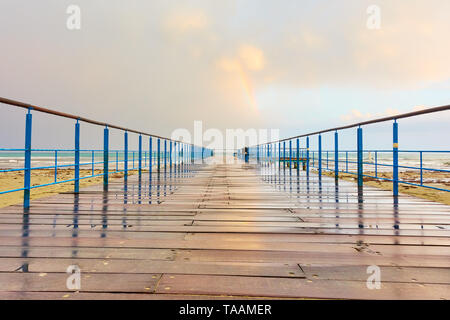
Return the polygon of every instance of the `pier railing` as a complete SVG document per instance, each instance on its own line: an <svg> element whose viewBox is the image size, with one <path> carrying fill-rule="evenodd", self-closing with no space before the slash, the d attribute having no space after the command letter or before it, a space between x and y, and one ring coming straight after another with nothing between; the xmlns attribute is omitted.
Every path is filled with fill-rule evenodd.
<svg viewBox="0 0 450 320"><path fill-rule="evenodd" d="M450 157L450 150L399 150L399 120L426 114L449 111L450 105L446 105L398 115L371 120L334 128L322 130L245 148L238 150L238 156L248 161L252 159L262 165L274 165L278 168L285 168L301 170L302 167L306 172L306 176L309 177L310 171L314 170L320 180L324 172L328 172L337 179L343 174L356 175L358 186L362 187L364 177L381 181L387 181L392 183L393 195L398 196L399 184L403 184L449 192L449 186L448 176L444 177L444 183L436 183L433 178L427 178L428 173L449 175L450 160L447 160L447 164L438 168L432 166L423 159L433 156L441 155L445 157ZM363 127L373 124L392 121L392 150L376 150L364 149L363 140ZM339 149L339 131L356 127L356 149L349 150ZM334 149L328 150L322 149L323 133L334 132ZM414 159L419 165L399 165L399 156L403 154L403 159L408 158ZM410 171L416 174L418 178L400 178L400 174ZM317 137L317 150L310 150L310 141L313 137Z"/></svg>
<svg viewBox="0 0 450 320"><path fill-rule="evenodd" d="M23 187L4 190L0 188L0 195L23 191L23 208L30 208L30 194L32 189L71 182L74 184L74 193L79 193L81 180L98 177L103 177L103 184L104 190L108 190L109 177L114 174L122 173L126 179L131 170L141 175L147 169L151 180L153 170L158 174L180 170L189 170L191 165L198 159L206 159L213 154L212 150L175 140L82 117L69 114L0 97L0 104L27 110L25 117L25 143L24 148L9 149L0 147L0 156L10 155L9 159L14 158L17 165L9 168L0 168L0 175L15 172L23 172ZM74 149L32 149L32 112L40 112L74 120ZM103 134L103 150L80 149L80 138L81 126L82 122L104 127ZM123 150L111 150L109 146L109 138L111 128L123 132L124 137ZM32 173L36 170L46 170L53 173L53 179L49 182L32 184ZM138 150L129 150L128 146L130 133L138 135ZM73 177L58 178L58 171L62 169L73 169ZM143 140L146 135L148 139L148 150L143 150ZM32 166L32 160L40 159L42 164L37 166Z"/></svg>

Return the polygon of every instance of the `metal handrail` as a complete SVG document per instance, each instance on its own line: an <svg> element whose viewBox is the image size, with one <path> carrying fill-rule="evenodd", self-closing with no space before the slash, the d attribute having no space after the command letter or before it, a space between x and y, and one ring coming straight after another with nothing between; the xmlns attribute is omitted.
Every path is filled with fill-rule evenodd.
<svg viewBox="0 0 450 320"><path fill-rule="evenodd" d="M147 151L143 151L142 136L149 136L149 176L151 180L153 162L152 161L153 150L152 141L154 137L157 141L157 172L159 177L161 171L162 159L165 173L167 166L167 160L169 160L169 170L172 171L172 152L179 155L174 163L175 167L180 162L183 166L190 157L190 161L193 165L201 153L201 159L207 158L213 155L212 150L190 143L186 143L152 134L86 118L5 98L0 97L0 103L6 104L14 107L27 109L25 128L25 148L21 150L24 151L24 168L18 169L24 172L24 187L16 189L1 191L0 194L9 193L19 191L24 191L23 203L24 209L30 208L30 193L32 189L61 183L74 182L74 193L79 193L79 182L86 177L80 177L80 166L91 165L93 174L89 177L103 176L103 186L105 191L108 191L109 177L111 173L124 172L124 178L127 179L129 158L130 151L128 147L128 133L134 133L139 135L138 154L138 172L140 177L142 173L142 169L146 166L146 160ZM50 166L31 167L32 153L40 149L32 149L32 111L35 111L75 120L75 134L74 163L70 164L58 165L58 150L54 149L54 165ZM90 163L81 163L80 158L82 150L80 147L80 121L104 127L103 134L103 162L95 162L94 150L91 150L92 154ZM119 162L118 155L118 151L116 151L116 170L110 173L109 164L110 164L110 154L115 151L109 149L109 129L113 128L124 131L124 159L120 161L124 166L124 170L119 171L118 166ZM31 186L31 170L54 169L54 182L46 184L36 185ZM75 178L58 182L57 175L58 168L63 168L74 167ZM95 164L103 164L103 172L100 174L95 174ZM133 171L134 168L135 152L131 150L132 154ZM164 145L164 156L162 156L161 140ZM16 169L9 170L0 170L0 172L19 171ZM168 153L168 143L170 158L167 157ZM142 159L145 163L143 168L142 164Z"/></svg>
<svg viewBox="0 0 450 320"><path fill-rule="evenodd" d="M1 97L0 98L0 103L22 108L29 109L53 115L59 116L76 120L96 125L105 126L116 129L147 136L157 138L164 140L172 141L182 143L193 146L195 145L187 143L181 141L175 140L152 134L119 126L86 118L84 117L74 115L67 113L61 112L47 108L41 107L18 101Z"/></svg>
<svg viewBox="0 0 450 320"><path fill-rule="evenodd" d="M368 165L363 160L364 153L371 150L364 150L363 143L363 130L362 126L393 120L392 135L392 150L373 150L377 153L386 152L392 152L392 169L392 179L385 179L393 182L393 193L394 197L398 196L399 183L402 183L444 191L450 192L450 189L445 189L423 184L423 171L445 172L449 172L449 170L436 169L423 167L422 156L426 151L422 150L416 151L409 150L404 152L419 152L420 160L420 167L405 166L399 165L399 153L404 151L399 150L399 138L398 134L399 126L397 120L400 119L450 110L450 105L446 105L380 118L356 123L334 128L327 129L252 146L241 149L237 152L238 156L244 158L245 162L249 162L250 157L255 157L258 163L266 164L276 159L278 163L278 168L286 166L284 159L289 159L289 168L295 160L297 164L297 170L299 170L300 155L299 157L300 146L299 142L300 138L306 137L306 174L309 179L310 163L310 155L312 155L313 167L315 161L314 156L316 152L318 156L317 163L318 178L321 179L323 170L334 171L336 182L339 177L339 162L339 153L346 152L346 168L348 167L348 163L353 163L357 165L357 172L358 188L363 187L363 176L372 177L364 174L364 165ZM357 127L357 151L339 150L339 131ZM417 169L420 173L420 184L416 184L403 180L399 178L399 168ZM323 150L322 147L322 133L334 132L334 150ZM317 151L310 150L310 137L318 136ZM334 152L334 170L328 168L329 158L328 160L329 151ZM348 162L348 152L356 153L356 162ZM326 153L326 158L325 162L321 156ZM377 161L375 162L375 172L377 172ZM322 168L323 161L326 165L326 168ZM297 155L293 159L293 150ZM347 168L345 173L352 173ZM382 179L375 174L375 179ZM291 145L295 140L296 146ZM289 146L286 146L286 142L289 142ZM386 166L383 164L378 164L380 166ZM441 151L447 153L450 151Z"/></svg>
<svg viewBox="0 0 450 320"><path fill-rule="evenodd" d="M266 145L274 143L282 142L287 141L298 138L316 135L319 134L357 127L370 124L388 121L391 120L396 120L415 116L420 115L427 114L444 111L446 110L450 110L450 105L441 106L429 108L412 112L405 113L392 116L384 117L352 124L334 128L327 129L305 134L295 136L287 138L261 144L259 145Z"/></svg>

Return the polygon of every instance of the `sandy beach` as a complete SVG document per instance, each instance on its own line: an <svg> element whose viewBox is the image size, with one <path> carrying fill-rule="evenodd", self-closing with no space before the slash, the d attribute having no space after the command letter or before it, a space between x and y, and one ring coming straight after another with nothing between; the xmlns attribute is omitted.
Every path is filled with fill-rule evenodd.
<svg viewBox="0 0 450 320"><path fill-rule="evenodd" d="M73 181L50 186L36 188L31 190L31 199L36 199L57 194L63 192L68 192L73 191L74 185ZM14 172L0 173L0 191L22 188L23 184L24 175L23 171L18 171ZM38 170L32 171L31 178L31 182L32 186L50 183L54 181L54 169L47 169L45 170ZM16 204L22 203L23 199L23 191L16 192L0 195L0 208ZM88 178L80 180L80 188L88 186L102 183L103 177L99 175L98 177ZM74 171L69 169L60 169L58 172L58 180L61 181L75 178L74 177ZM80 177L92 175L92 171L88 169L80 169ZM123 173L115 173L110 175L110 178L118 178L123 177ZM103 170L95 170L93 174L101 174ZM135 171L129 171L129 175L135 174L138 171L134 170Z"/></svg>
<svg viewBox="0 0 450 320"><path fill-rule="evenodd" d="M433 201L445 204L450 205L450 192L443 191L399 183L399 193L406 194ZM436 173L428 172L423 174L423 180L432 181L434 182L426 182L426 185L439 188L449 189L450 185L448 181L450 177L450 173ZM365 185L376 187L386 190L393 190L392 183L393 182L380 180L368 177L364 177L363 180ZM399 173L399 179L413 183L419 183L419 179L417 171L405 171ZM340 178L348 181L352 181L356 182L357 176L353 174L339 173ZM388 172L382 172L377 175L382 178L392 179L392 173ZM334 172L324 171L323 174L325 175L334 177ZM365 175L370 175L375 176L375 172L364 172Z"/></svg>

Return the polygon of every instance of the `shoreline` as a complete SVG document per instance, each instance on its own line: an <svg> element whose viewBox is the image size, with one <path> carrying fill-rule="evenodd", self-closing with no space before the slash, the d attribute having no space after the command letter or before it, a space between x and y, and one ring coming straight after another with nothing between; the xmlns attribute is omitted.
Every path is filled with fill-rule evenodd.
<svg viewBox="0 0 450 320"><path fill-rule="evenodd" d="M30 199L32 200L54 195L64 192L69 192L74 190L74 181L48 186L36 188L31 190ZM16 172L9 172L0 174L0 186L2 187L1 191L4 191L23 187L24 171L18 171ZM54 180L54 169L44 169L33 172L32 170L31 181L32 186L41 184L52 183ZM0 195L0 208L19 204L23 202L23 190ZM103 179L103 176L97 176L80 180L80 188L102 183ZM58 181L66 180L74 178L74 170L70 169L58 169ZM80 169L80 177L92 175L92 170L88 169ZM111 178L122 178L124 175L122 171L118 173L113 173L108 176ZM128 175L132 175L137 174L138 170L129 170ZM95 169L93 174L101 174L104 170Z"/></svg>

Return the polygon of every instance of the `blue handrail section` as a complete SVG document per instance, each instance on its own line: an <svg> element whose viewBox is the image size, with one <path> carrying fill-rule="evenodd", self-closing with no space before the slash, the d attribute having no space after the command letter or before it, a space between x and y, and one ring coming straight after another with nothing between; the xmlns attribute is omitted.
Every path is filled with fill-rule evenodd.
<svg viewBox="0 0 450 320"><path fill-rule="evenodd" d="M186 171L192 169L197 160L203 160L213 155L213 151L207 148L150 134L64 113L0 97L0 103L15 107L27 109L25 124L25 148L0 148L0 159L14 159L15 166L11 164L6 168L0 168L0 173L24 172L24 187L5 190L0 190L0 195L23 191L23 208L30 208L30 194L32 189L72 182L74 183L74 193L79 193L79 184L81 180L98 177L103 177L104 190L108 190L109 176L118 173L123 173L126 180L130 171L135 171L141 176L144 170L148 170L150 179L152 179L153 167L157 168L156 174L160 175L162 166L165 172L175 170ZM74 149L32 149L32 111L41 112L54 115L58 117L70 118L75 121L74 142ZM80 136L81 128L80 121L104 127L103 138L103 149L80 149ZM124 132L124 148L115 150L109 148L109 132L112 128ZM53 178L51 182L38 184L32 184L32 171L45 170L53 171ZM138 150L128 150L128 138L130 132L138 135ZM68 169L73 170L73 178L59 178L58 171L62 169ZM143 136L148 136L148 150L143 150ZM153 150L153 140L157 141L157 150ZM32 166L33 162L38 165Z"/></svg>
<svg viewBox="0 0 450 320"><path fill-rule="evenodd" d="M424 114L449 111L450 106L447 105L389 117L362 122L336 128L323 130L241 149L237 151L237 156L248 162L253 158L260 165L292 170L296 168L299 175L301 166L308 177L312 168L321 180L324 171L333 173L336 180L343 174L355 175L359 186L362 187L364 178L369 178L381 181L387 181L392 183L393 195L398 196L399 191L398 186L402 184L448 192L450 191L448 177L450 165L450 150L399 150L399 120ZM374 149L364 149L363 127L371 124L393 120L392 133L392 150ZM339 131L356 127L356 149L339 149ZM334 149L323 150L322 146L323 133L334 132ZM317 149L310 151L310 139L317 139ZM436 174L442 176L441 181L436 181ZM302 143L306 147L301 147ZM434 176L430 177L431 172Z"/></svg>

